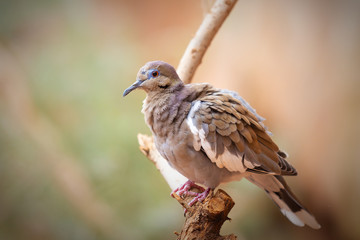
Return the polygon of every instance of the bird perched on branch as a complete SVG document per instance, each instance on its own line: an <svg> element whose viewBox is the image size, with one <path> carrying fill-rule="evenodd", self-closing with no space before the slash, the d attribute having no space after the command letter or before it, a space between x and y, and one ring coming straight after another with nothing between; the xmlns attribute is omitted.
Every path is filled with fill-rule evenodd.
<svg viewBox="0 0 360 240"><path fill-rule="evenodd" d="M286 161L286 156L271 139L270 134L263 123L263 120L249 104L235 92L215 88L208 84L184 84L172 66L162 61L152 61L142 67L138 73L136 82L124 91L123 97L135 89L143 89L147 94L142 110L147 124L153 133L155 144L159 152L173 168L189 179L184 185L174 191L181 195L190 195L195 197L189 204L204 200L210 190L216 188L219 184L239 180L244 177L264 190L292 223L299 226L307 225L315 229L321 228L314 217L300 203L284 180L283 176L293 176L297 175L296 169ZM201 190L201 194L189 191L191 187L196 187ZM201 184L207 187L206 190L196 184Z"/></svg>

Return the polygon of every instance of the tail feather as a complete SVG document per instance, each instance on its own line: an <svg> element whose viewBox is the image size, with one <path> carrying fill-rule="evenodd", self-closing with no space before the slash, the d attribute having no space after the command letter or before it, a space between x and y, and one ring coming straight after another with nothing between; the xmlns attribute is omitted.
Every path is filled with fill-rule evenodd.
<svg viewBox="0 0 360 240"><path fill-rule="evenodd" d="M279 208L282 213L294 224L298 226L304 226L305 224L315 229L319 229L321 227L312 214L304 207L302 205L292 192L282 176L274 175L252 174L246 178L261 188L265 190L265 191Z"/></svg>

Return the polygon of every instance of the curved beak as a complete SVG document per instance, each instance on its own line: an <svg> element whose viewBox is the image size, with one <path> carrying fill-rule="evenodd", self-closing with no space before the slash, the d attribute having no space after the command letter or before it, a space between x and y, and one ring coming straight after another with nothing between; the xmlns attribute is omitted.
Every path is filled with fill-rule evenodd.
<svg viewBox="0 0 360 240"><path fill-rule="evenodd" d="M124 97L129 94L129 93L137 88L141 85L143 81L142 80L138 80L134 83L128 88L124 91L123 96Z"/></svg>

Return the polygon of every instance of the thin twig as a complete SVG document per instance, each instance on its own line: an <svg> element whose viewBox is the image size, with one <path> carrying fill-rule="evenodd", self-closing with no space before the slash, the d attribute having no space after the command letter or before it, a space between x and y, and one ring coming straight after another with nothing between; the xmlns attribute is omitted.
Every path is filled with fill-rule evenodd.
<svg viewBox="0 0 360 240"><path fill-rule="evenodd" d="M138 134L138 140L140 147L140 149L145 156L147 156L150 161L154 163L156 167L160 172L172 190L183 184L187 181L187 178L182 175L168 164L167 160L164 159L160 154L156 148L153 141L153 137L141 134Z"/></svg>
<svg viewBox="0 0 360 240"><path fill-rule="evenodd" d="M229 14L235 4L238 0L217 0L214 4L209 13L205 16L203 21L195 35L195 36L190 42L181 60L177 69L178 75L186 84L191 82L193 76L197 68L201 63L203 57L211 42L221 26Z"/></svg>

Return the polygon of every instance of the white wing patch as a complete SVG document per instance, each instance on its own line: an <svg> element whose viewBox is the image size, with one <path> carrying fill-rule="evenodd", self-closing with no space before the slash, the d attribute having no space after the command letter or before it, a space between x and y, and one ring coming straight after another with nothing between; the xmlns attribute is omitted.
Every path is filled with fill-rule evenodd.
<svg viewBox="0 0 360 240"><path fill-rule="evenodd" d="M196 151L200 151L201 147L201 141L199 135L199 127L196 126L195 119L194 117L196 112L200 107L201 101L195 101L192 107L191 108L189 113L186 119L186 121L191 131L194 136L194 140L193 145Z"/></svg>
<svg viewBox="0 0 360 240"><path fill-rule="evenodd" d="M186 121L192 133L194 138L193 143L194 149L199 152L202 147L207 155L211 161L215 163L219 168L223 168L226 166L227 170L235 172L236 171L245 172L247 168L246 168L241 160L242 155L236 155L225 149L222 154L217 154L218 152L216 148L216 133L215 136L215 143L211 144L206 138L209 131L207 124L202 124L202 122L197 122L195 115L200 108L201 101L195 101L189 112L188 117L187 115ZM243 162L248 162L247 160ZM249 167L253 167L252 165Z"/></svg>

